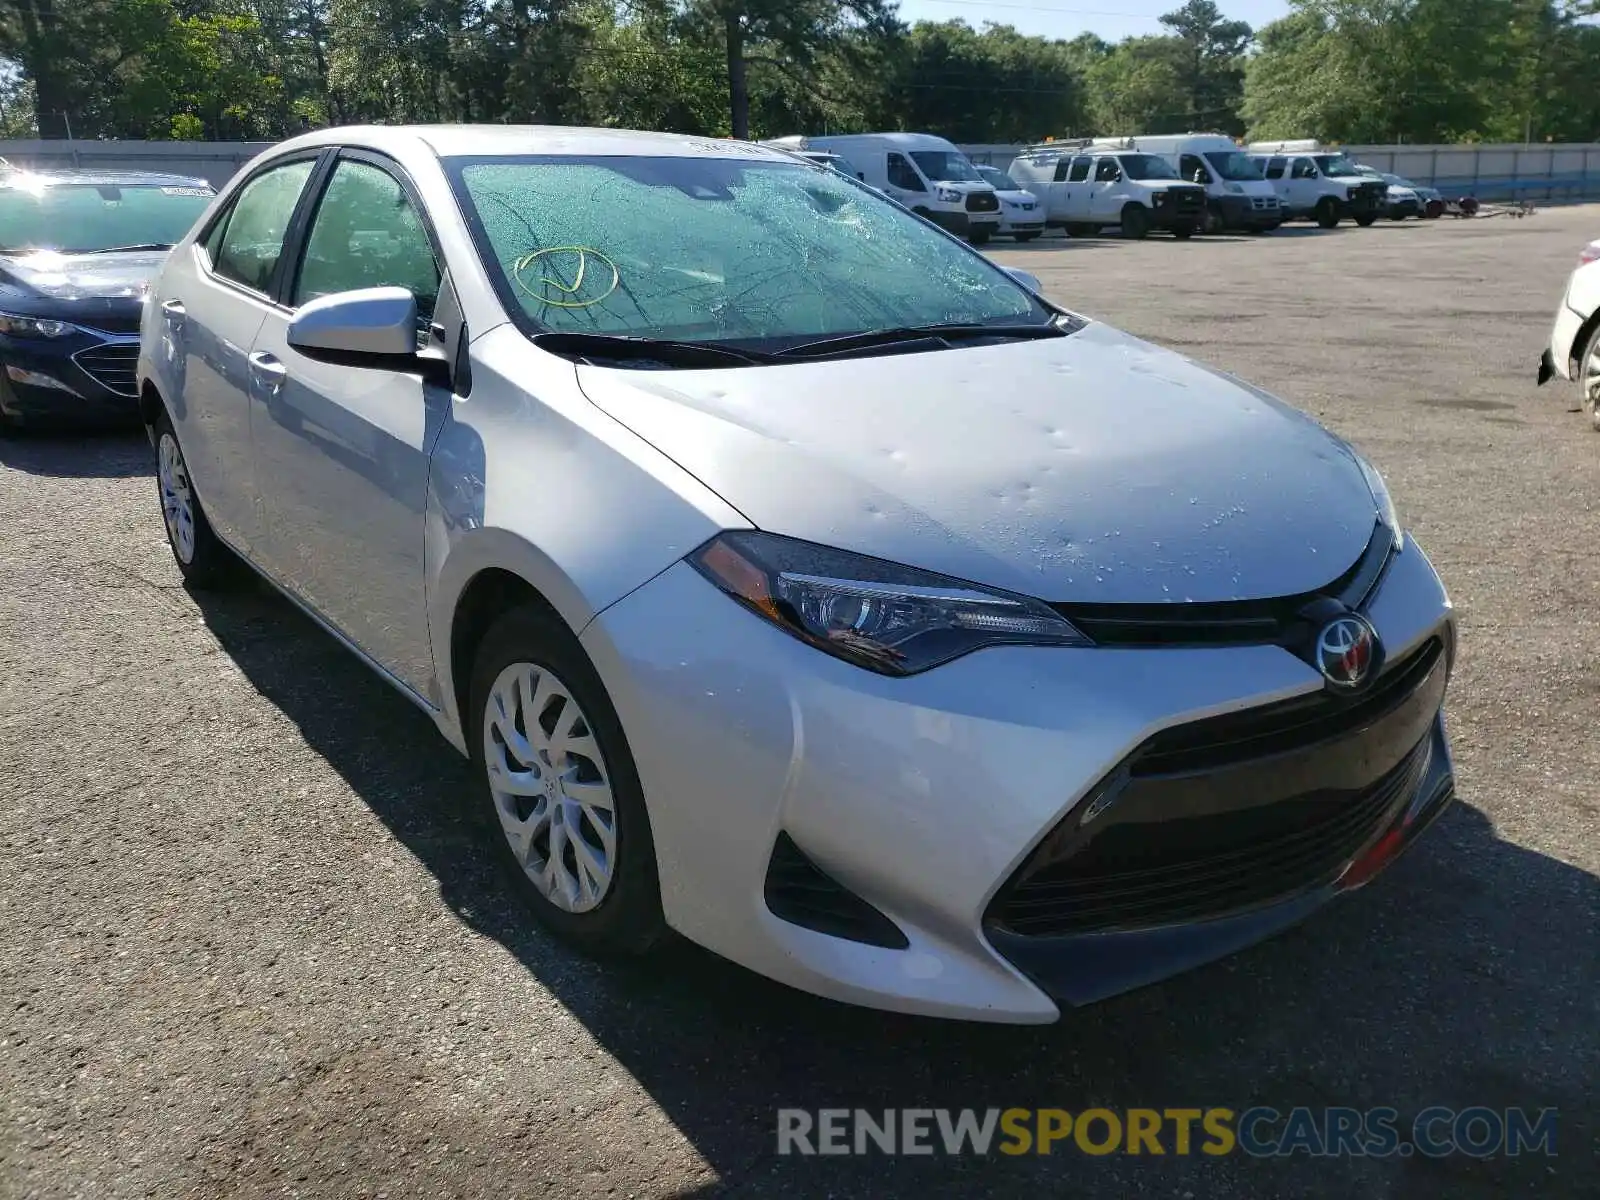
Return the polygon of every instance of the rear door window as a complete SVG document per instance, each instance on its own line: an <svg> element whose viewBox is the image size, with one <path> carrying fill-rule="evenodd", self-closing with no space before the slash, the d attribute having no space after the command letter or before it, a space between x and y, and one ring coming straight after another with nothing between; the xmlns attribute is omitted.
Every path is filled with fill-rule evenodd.
<svg viewBox="0 0 1600 1200"><path fill-rule="evenodd" d="M1273 157L1266 163L1265 177L1269 179L1277 179L1282 178L1286 164L1286 159L1282 157Z"/></svg>
<svg viewBox="0 0 1600 1200"><path fill-rule="evenodd" d="M245 185L225 220L225 229L215 241L214 269L217 274L265 295L269 293L288 229L300 197L315 165L313 159L303 159L268 170Z"/></svg>
<svg viewBox="0 0 1600 1200"><path fill-rule="evenodd" d="M1086 156L1077 156L1072 161L1069 176L1069 181L1080 182L1087 179L1092 160Z"/></svg>

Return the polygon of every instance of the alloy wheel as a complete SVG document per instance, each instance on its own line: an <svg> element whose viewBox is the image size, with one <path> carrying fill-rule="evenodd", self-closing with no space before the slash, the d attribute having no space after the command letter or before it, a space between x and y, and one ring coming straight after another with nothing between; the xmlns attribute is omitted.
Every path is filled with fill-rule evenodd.
<svg viewBox="0 0 1600 1200"><path fill-rule="evenodd" d="M164 522L173 548L180 562L187 564L193 562L195 550L195 516L193 492L181 450L172 433L163 431L158 442L158 476Z"/></svg>
<svg viewBox="0 0 1600 1200"><path fill-rule="evenodd" d="M524 661L507 665L496 678L486 700L483 725L483 747L489 787L500 826L525 874L551 903L567 913L585 913L597 907L610 891L617 866L616 803L609 774L589 719L567 685L550 669Z"/></svg>
<svg viewBox="0 0 1600 1200"><path fill-rule="evenodd" d="M1582 365L1581 380L1583 404L1597 430L1600 430L1600 335L1591 340L1588 353Z"/></svg>

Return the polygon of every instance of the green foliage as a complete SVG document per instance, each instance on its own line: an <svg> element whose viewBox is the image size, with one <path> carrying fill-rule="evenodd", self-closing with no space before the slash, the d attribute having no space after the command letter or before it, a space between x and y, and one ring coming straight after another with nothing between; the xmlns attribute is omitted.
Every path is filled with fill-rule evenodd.
<svg viewBox="0 0 1600 1200"><path fill-rule="evenodd" d="M1289 15L1257 32L1225 17L1214 0L1188 0L1159 19L1165 32L1110 44L1090 34L1067 41L1024 36L1008 25L898 21L894 0L0 0L0 56L16 68L0 74L0 133L91 137L274 138L326 123L428 121L589 123L751 136L889 128L936 130L962 142L1015 142L1057 135L1215 130L1262 137L1320 137L1333 141L1589 140L1600 134L1600 29L1600 0L1293 0Z"/></svg>

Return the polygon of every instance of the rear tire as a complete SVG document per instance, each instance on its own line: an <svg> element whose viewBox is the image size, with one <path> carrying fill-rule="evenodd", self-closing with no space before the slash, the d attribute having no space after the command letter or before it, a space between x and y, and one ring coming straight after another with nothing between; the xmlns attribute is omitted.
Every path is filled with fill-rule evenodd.
<svg viewBox="0 0 1600 1200"><path fill-rule="evenodd" d="M1318 201L1313 211L1313 217L1316 223L1320 228L1329 229L1336 227L1339 223L1340 219L1338 204L1333 198L1324 196Z"/></svg>
<svg viewBox="0 0 1600 1200"><path fill-rule="evenodd" d="M227 587L238 580L240 564L236 556L214 533L195 489L174 426L164 409L157 419L155 430L157 457L156 484L169 546L186 586L195 590L215 590Z"/></svg>
<svg viewBox="0 0 1600 1200"><path fill-rule="evenodd" d="M1076 238L1090 238L1098 235L1099 227L1093 224L1081 223L1068 223L1066 229L1069 236Z"/></svg>
<svg viewBox="0 0 1600 1200"><path fill-rule="evenodd" d="M1142 240L1148 236L1152 224L1150 215L1144 206L1134 203L1128 203L1123 209L1121 215L1121 228L1124 236L1133 240Z"/></svg>
<svg viewBox="0 0 1600 1200"><path fill-rule="evenodd" d="M492 625L479 646L472 671L467 736L480 796L476 807L493 855L531 915L557 937L593 956L640 955L654 947L666 934L651 829L637 770L618 717L600 679L575 636L555 615L528 605L507 611Z"/></svg>

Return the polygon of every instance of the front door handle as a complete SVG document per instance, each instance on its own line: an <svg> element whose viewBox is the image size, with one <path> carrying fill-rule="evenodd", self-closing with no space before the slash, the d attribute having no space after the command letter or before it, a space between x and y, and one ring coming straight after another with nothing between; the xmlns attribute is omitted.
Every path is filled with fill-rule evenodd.
<svg viewBox="0 0 1600 1200"><path fill-rule="evenodd" d="M186 317L186 308L180 300L167 300L160 305L164 317L170 324L180 324Z"/></svg>
<svg viewBox="0 0 1600 1200"><path fill-rule="evenodd" d="M275 397L282 388L287 375L287 367L270 353L258 351L250 354L248 359L251 375L269 395Z"/></svg>

